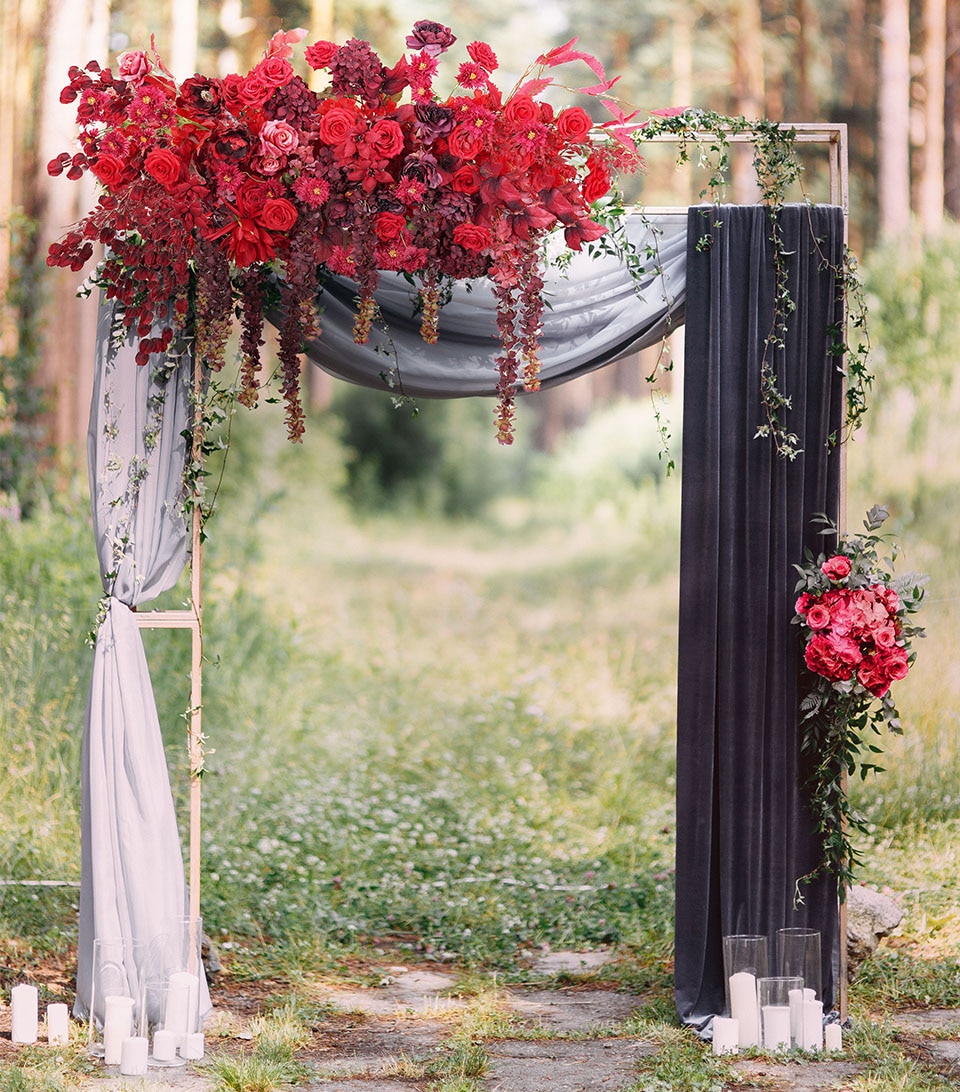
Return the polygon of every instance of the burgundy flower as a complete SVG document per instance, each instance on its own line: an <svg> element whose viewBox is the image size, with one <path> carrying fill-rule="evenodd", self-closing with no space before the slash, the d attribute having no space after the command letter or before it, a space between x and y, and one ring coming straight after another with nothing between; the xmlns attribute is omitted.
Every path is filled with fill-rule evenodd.
<svg viewBox="0 0 960 1092"><path fill-rule="evenodd" d="M415 51L422 51L434 56L438 56L452 46L456 39L450 29L437 22L423 20L415 23L411 34L407 36L405 44L408 49Z"/></svg>
<svg viewBox="0 0 960 1092"><path fill-rule="evenodd" d="M429 142L440 136L444 136L452 131L455 123L455 116L452 110L442 105L434 103L425 103L414 106L414 115L421 138Z"/></svg>
<svg viewBox="0 0 960 1092"><path fill-rule="evenodd" d="M222 159L237 161L244 159L251 152L253 141L247 131L239 128L234 128L220 132L213 142L213 148L215 155Z"/></svg>
<svg viewBox="0 0 960 1092"><path fill-rule="evenodd" d="M177 102L190 112L211 116L219 114L222 110L223 98L222 85L219 81L197 75L184 81L181 85Z"/></svg>

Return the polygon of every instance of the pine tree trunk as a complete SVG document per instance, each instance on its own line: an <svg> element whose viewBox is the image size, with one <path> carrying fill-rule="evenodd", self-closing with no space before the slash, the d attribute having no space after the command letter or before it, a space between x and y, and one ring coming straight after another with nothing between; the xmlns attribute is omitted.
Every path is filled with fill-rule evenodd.
<svg viewBox="0 0 960 1092"><path fill-rule="evenodd" d="M764 116L764 69L760 0L735 0L732 11L733 19L733 47L735 111L752 121ZM752 151L749 146L736 145L732 157L734 197L738 203L751 203L757 199L758 189L752 164Z"/></svg>
<svg viewBox="0 0 960 1092"><path fill-rule="evenodd" d="M878 191L879 226L881 237L889 239L903 237L907 232L910 220L910 173L909 166L910 80L909 59L910 41L908 0L884 0L881 34L879 106Z"/></svg>
<svg viewBox="0 0 960 1092"><path fill-rule="evenodd" d="M924 137L921 174L918 190L920 220L924 235L935 236L942 230L944 207L944 114L946 27L946 0L924 0L923 17L924 40L923 49L924 107Z"/></svg>

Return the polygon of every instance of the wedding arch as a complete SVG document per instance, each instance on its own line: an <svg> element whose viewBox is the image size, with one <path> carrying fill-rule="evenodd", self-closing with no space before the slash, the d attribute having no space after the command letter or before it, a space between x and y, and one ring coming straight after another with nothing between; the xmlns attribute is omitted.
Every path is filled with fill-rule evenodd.
<svg viewBox="0 0 960 1092"><path fill-rule="evenodd" d="M542 386L562 383L659 341L669 329L685 322L678 702L675 996L680 1020L702 1028L725 1007L721 937L731 933L771 934L785 924L817 927L823 938L824 1004L846 1014L843 932L835 878L820 876L795 900L796 879L816 870L822 849L800 790L797 730L799 657L792 620L793 563L818 543L813 514L842 515L843 450L830 439L842 433L845 378L833 335L845 322L837 272L843 269L848 216L845 126L797 125L796 141L825 144L830 164L830 203L767 206L703 204L684 209L634 211L627 220L631 241L658 254L641 286L616 257L575 256L565 274L550 277L542 343ZM101 305L88 448L94 524L104 592L84 734L82 848L77 1013L88 1009L94 936L150 937L172 915L199 916L202 732L202 543L199 507L186 517L181 502L184 466L202 461L199 410L204 368L187 349L170 352L161 367L135 367L136 339L117 340L110 305ZM413 290L404 278L383 276L375 298L383 321L362 347L351 338L355 285L332 276L324 291L323 335L305 346L317 366L347 381L382 388L390 382L414 397L452 397L494 393L495 301L482 287L455 291L441 313L438 344L424 345L412 314ZM191 632L189 864L187 878L141 632L145 628L184 628ZM756 436L762 417L763 371L771 351L776 353L777 379L800 443L790 459ZM190 564L190 608L164 611L140 609L174 584ZM777 318L775 297L786 288L794 308ZM770 330L782 319L784 335L771 350ZM729 134L731 142L754 139L747 130ZM775 215L780 243L771 242L771 215Z"/></svg>

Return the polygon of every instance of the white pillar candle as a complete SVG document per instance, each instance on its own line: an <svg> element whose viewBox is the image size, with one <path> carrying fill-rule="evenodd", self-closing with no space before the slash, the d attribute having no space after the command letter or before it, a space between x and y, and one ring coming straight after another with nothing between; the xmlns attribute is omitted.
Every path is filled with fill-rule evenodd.
<svg viewBox="0 0 960 1092"><path fill-rule="evenodd" d="M153 1038L153 1059L158 1062L170 1062L175 1060L180 1039L180 1034L172 1030L162 1028L155 1030Z"/></svg>
<svg viewBox="0 0 960 1092"><path fill-rule="evenodd" d="M120 1074L131 1076L142 1076L147 1073L148 1063L148 1042L145 1037L137 1036L129 1036L122 1041L121 1047Z"/></svg>
<svg viewBox="0 0 960 1092"><path fill-rule="evenodd" d="M824 1036L824 1046L827 1051L838 1051L842 1050L842 1031L840 1023L829 1023L823 1028Z"/></svg>
<svg viewBox="0 0 960 1092"><path fill-rule="evenodd" d="M802 1038L801 1045L804 1050L813 1051L820 1051L823 1047L822 1002L814 1000L805 1000L803 1006L802 1029Z"/></svg>
<svg viewBox="0 0 960 1092"><path fill-rule="evenodd" d="M742 1048L760 1045L759 1011L756 978L753 974L743 971L730 976L731 1015L739 1021L739 1046Z"/></svg>
<svg viewBox="0 0 960 1092"><path fill-rule="evenodd" d="M811 1001L816 999L816 992L813 988L805 987L803 990L803 996L805 1001Z"/></svg>
<svg viewBox="0 0 960 1092"><path fill-rule="evenodd" d="M38 988L28 984L20 984L11 989L11 1038L13 1043L31 1044L36 1042L38 1030Z"/></svg>
<svg viewBox="0 0 960 1092"><path fill-rule="evenodd" d="M69 1022L67 1005L63 1003L52 1003L46 1007L46 1019L47 1041L52 1044L69 1042Z"/></svg>
<svg viewBox="0 0 960 1092"><path fill-rule="evenodd" d="M739 1048L739 1021L735 1018L729 1017L715 1016L713 1022L713 1053L717 1055L737 1053Z"/></svg>
<svg viewBox="0 0 960 1092"><path fill-rule="evenodd" d="M197 976L188 972L176 972L170 975L167 991L163 1027L167 1030L173 1031L182 1036L194 1031L193 1023L197 1004L199 980Z"/></svg>
<svg viewBox="0 0 960 1092"><path fill-rule="evenodd" d="M181 1043L180 1054L182 1058L190 1060L201 1060L204 1056L204 1036L202 1032L196 1032L185 1035Z"/></svg>
<svg viewBox="0 0 960 1092"><path fill-rule="evenodd" d="M134 998L112 995L105 998L105 1011L103 1032L104 1060L107 1065L120 1065L123 1040L130 1037L133 1017Z"/></svg>
<svg viewBox="0 0 960 1092"><path fill-rule="evenodd" d="M800 1046L802 1041L802 1025L804 994L802 989L789 990L788 996L789 998L791 1042L793 1046Z"/></svg>
<svg viewBox="0 0 960 1092"><path fill-rule="evenodd" d="M764 1049L776 1051L790 1049L790 1006L772 1005L764 1005L762 1009L763 1039L763 1045Z"/></svg>

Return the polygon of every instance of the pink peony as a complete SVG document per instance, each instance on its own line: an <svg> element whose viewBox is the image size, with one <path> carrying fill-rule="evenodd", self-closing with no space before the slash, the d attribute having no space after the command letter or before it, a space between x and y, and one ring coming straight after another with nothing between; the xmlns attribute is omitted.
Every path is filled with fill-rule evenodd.
<svg viewBox="0 0 960 1092"><path fill-rule="evenodd" d="M846 578L850 574L852 566L850 560L843 555L837 555L824 562L820 571L832 581L836 582Z"/></svg>

